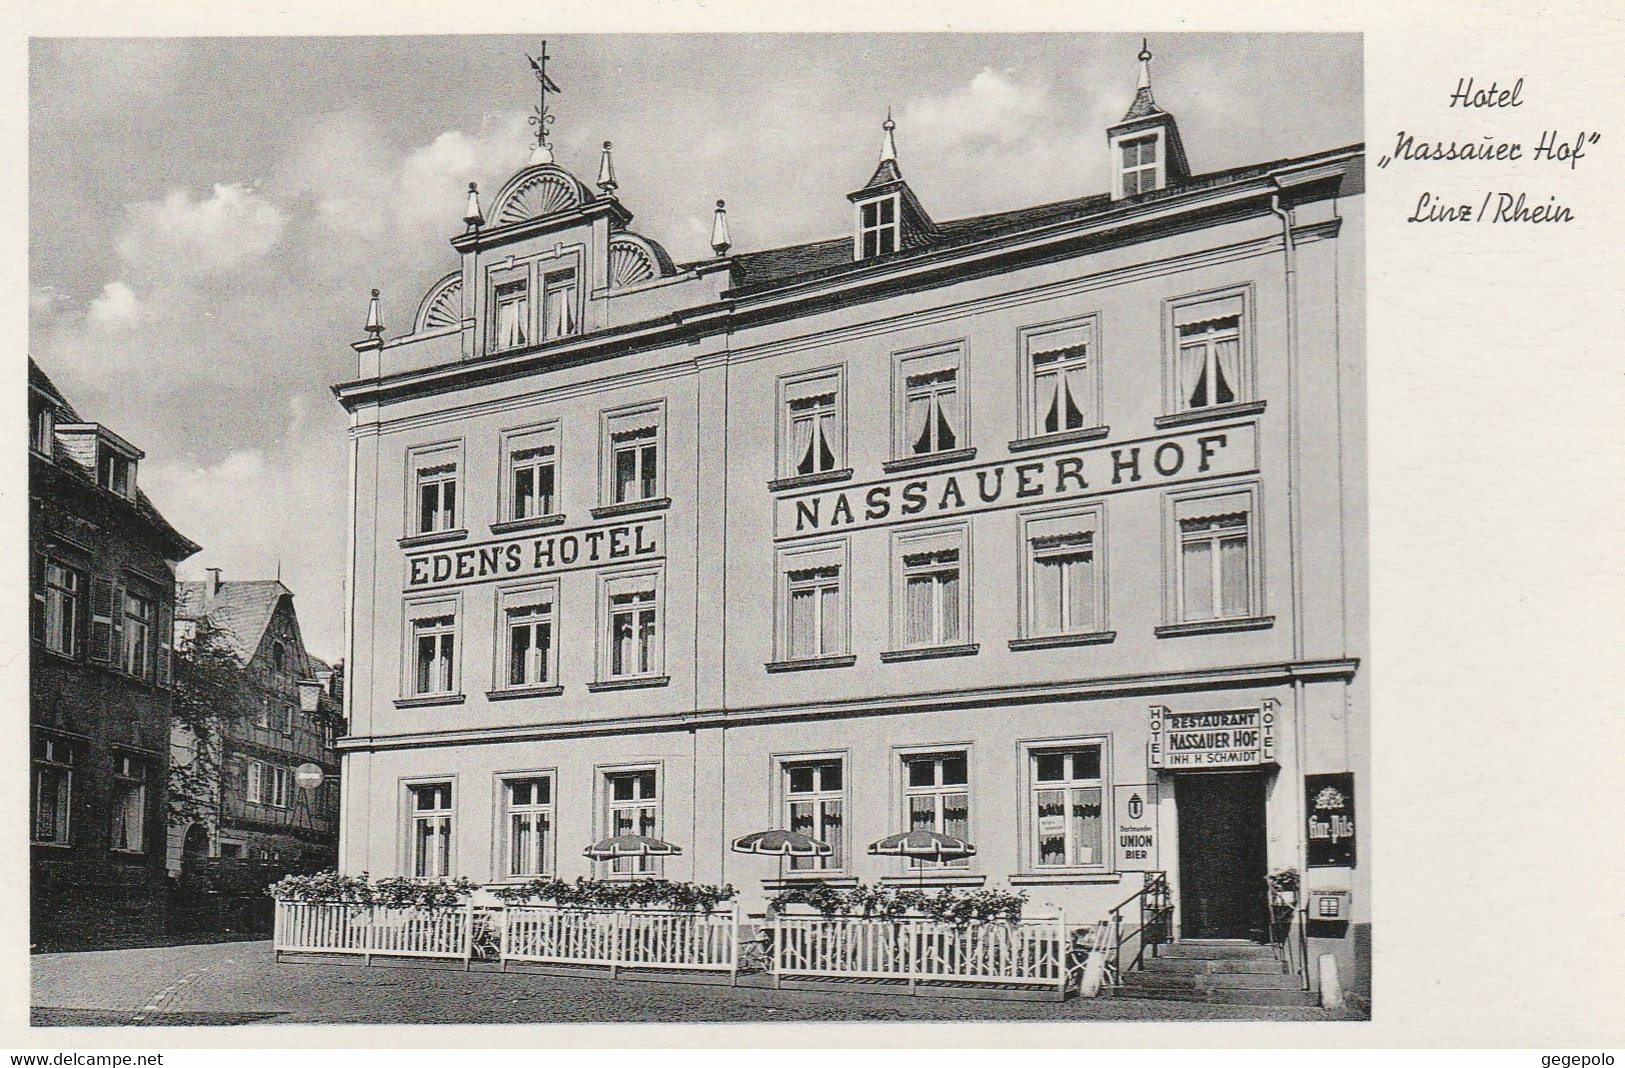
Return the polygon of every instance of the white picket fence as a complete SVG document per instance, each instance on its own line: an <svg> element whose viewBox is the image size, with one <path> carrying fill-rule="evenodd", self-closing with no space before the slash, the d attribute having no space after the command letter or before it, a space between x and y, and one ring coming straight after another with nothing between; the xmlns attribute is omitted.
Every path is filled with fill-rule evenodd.
<svg viewBox="0 0 1625 1068"><path fill-rule="evenodd" d="M610 966L612 972L622 969L667 969L717 972L737 976L739 957L738 918L736 909L729 904L713 911L568 909L551 906L514 906L503 910L502 961Z"/></svg>
<svg viewBox="0 0 1625 1068"><path fill-rule="evenodd" d="M1051 987L1063 995L1069 981L1068 935L1063 914L1026 917L1013 923L995 922L957 926L921 918L888 918L780 916L773 924L773 967L776 978L843 978L908 981L911 987L920 982L939 984L965 983Z"/></svg>
<svg viewBox="0 0 1625 1068"><path fill-rule="evenodd" d="M471 960L476 913L471 905L428 908L390 908L375 906L277 901L275 914L274 949L278 955L285 952L355 955L364 957L385 956Z"/></svg>

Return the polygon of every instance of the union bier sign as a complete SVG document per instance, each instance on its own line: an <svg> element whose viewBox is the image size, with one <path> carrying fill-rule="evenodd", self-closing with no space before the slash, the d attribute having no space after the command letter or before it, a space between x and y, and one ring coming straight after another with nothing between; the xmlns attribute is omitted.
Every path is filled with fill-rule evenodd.
<svg viewBox="0 0 1625 1068"><path fill-rule="evenodd" d="M1198 712L1174 712L1162 706L1152 706L1148 763L1151 768L1169 770L1256 766L1275 763L1274 739L1275 701L1265 701L1260 708Z"/></svg>
<svg viewBox="0 0 1625 1068"><path fill-rule="evenodd" d="M409 591L547 574L619 563L659 559L665 554L663 518L658 516L634 521L557 531L480 544L428 550L407 555L405 585Z"/></svg>
<svg viewBox="0 0 1625 1068"><path fill-rule="evenodd" d="M1255 472L1258 468L1256 423L1244 422L1111 444L1085 446L1027 459L1015 459L852 486L781 497L775 501L775 536L781 539L930 518L945 517Z"/></svg>

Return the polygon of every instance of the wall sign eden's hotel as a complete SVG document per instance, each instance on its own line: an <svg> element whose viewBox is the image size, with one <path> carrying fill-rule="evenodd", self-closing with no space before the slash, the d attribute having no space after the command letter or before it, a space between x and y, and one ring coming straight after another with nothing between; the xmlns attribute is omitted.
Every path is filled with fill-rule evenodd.
<svg viewBox="0 0 1625 1068"><path fill-rule="evenodd" d="M664 517L657 516L638 520L536 534L523 538L433 550L407 555L405 585L408 590L428 589L659 559L664 556Z"/></svg>
<svg viewBox="0 0 1625 1068"><path fill-rule="evenodd" d="M1249 422L1165 435L1114 444L1083 447L1027 459L1015 459L779 498L775 503L775 535L779 539L957 515L1245 474L1258 471L1257 427Z"/></svg>

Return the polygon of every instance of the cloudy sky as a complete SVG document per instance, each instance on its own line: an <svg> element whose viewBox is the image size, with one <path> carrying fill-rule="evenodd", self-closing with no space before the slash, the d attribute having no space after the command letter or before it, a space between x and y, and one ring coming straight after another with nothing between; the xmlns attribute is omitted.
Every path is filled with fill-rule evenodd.
<svg viewBox="0 0 1625 1068"><path fill-rule="evenodd" d="M205 549L181 567L184 578L216 565L232 578L282 577L295 592L307 643L318 656L341 657L347 422L329 387L351 376L369 288L383 290L386 325L404 328L425 288L457 262L446 240L459 231L467 181L491 192L526 160L534 85L524 55L539 38L469 37L33 40L30 69L30 350L86 418L104 423L146 451L140 482L171 521ZM1103 127L1120 117L1133 95L1139 41L1123 35L559 36L549 39L550 71L562 88L553 139L558 162L591 181L603 139L614 140L619 192L639 231L663 242L679 261L708 255L709 206L724 196L739 252L839 235L850 222L845 194L869 177L887 107L894 109L902 169L932 215L942 219L1096 193L1108 187ZM1202 172L1340 146L1362 139L1360 39L1341 35L1163 35L1152 39L1156 99L1177 116L1193 169Z"/></svg>

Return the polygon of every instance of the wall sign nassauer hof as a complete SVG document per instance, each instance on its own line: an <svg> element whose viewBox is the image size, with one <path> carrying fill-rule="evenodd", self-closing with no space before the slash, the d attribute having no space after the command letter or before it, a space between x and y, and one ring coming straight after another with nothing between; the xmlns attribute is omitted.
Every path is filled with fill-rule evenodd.
<svg viewBox="0 0 1625 1068"><path fill-rule="evenodd" d="M1258 468L1256 423L1241 423L1061 452L779 498L775 505L775 535L780 539L922 519L944 517L1255 472Z"/></svg>
<svg viewBox="0 0 1625 1068"><path fill-rule="evenodd" d="M1275 763L1274 734L1276 715L1274 701L1265 701L1260 708L1195 712L1174 712L1162 706L1152 706L1148 763L1151 768L1167 770L1256 766Z"/></svg>
<svg viewBox="0 0 1625 1068"><path fill-rule="evenodd" d="M405 585L410 590L476 583L657 559L664 556L663 517L652 517L639 520L537 534L518 539L438 549L407 555Z"/></svg>

